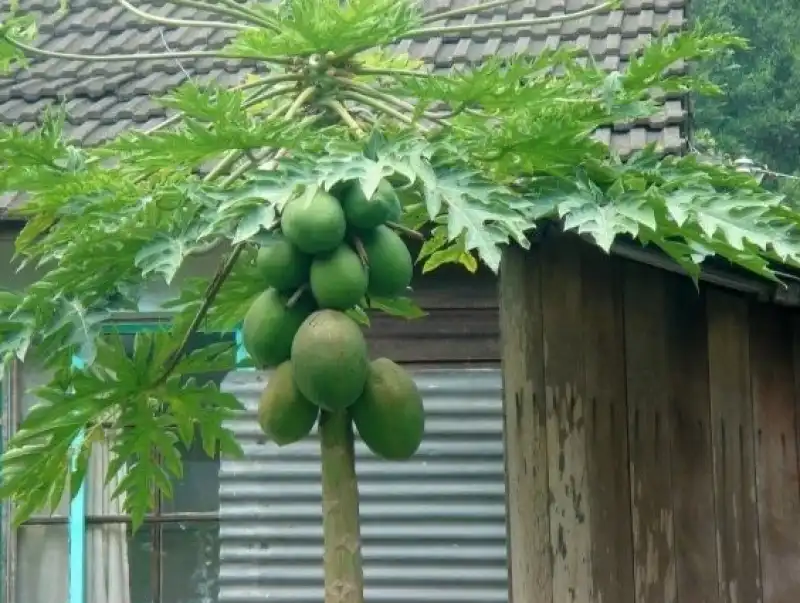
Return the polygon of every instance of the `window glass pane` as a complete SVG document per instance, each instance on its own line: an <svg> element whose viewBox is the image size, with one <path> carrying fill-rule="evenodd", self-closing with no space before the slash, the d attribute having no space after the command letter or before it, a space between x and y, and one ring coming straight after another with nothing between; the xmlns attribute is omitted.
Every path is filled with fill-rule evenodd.
<svg viewBox="0 0 800 603"><path fill-rule="evenodd" d="M17 398L20 402L20 408L16 419L21 420L38 401L37 397L30 391L49 382L53 376L52 370L48 370L31 360L20 364L19 373L20 377L19 382L21 391L19 393Z"/></svg>
<svg viewBox="0 0 800 603"><path fill-rule="evenodd" d="M135 533L130 532L129 527L119 524L89 526L87 540L87 599L89 603L112 601L116 603L216 603L218 599L219 561L219 531L216 522L162 524L161 546L157 545L156 533L159 528L154 525L144 525ZM127 542L121 546L123 534Z"/></svg>
<svg viewBox="0 0 800 603"><path fill-rule="evenodd" d="M184 472L181 479L173 478L173 498L162 500L162 513L181 512L216 512L219 508L219 456L210 459L203 450L198 432L192 445L188 451L181 447L181 453L184 464Z"/></svg>
<svg viewBox="0 0 800 603"><path fill-rule="evenodd" d="M68 597L68 534L66 524L60 525L24 525L17 530L17 540L16 603L64 603Z"/></svg>
<svg viewBox="0 0 800 603"><path fill-rule="evenodd" d="M160 603L215 603L218 599L219 583L219 530L217 522L198 522L194 523L169 523L163 525L162 540L162 552L163 564L162 583L163 595Z"/></svg>
<svg viewBox="0 0 800 603"><path fill-rule="evenodd" d="M159 566L161 559L154 546L155 536L158 526L154 525L143 525L133 534L128 527L129 544L128 548L130 565L129 569L130 601L123 603L160 603L157 598L159 588L158 584Z"/></svg>
<svg viewBox="0 0 800 603"><path fill-rule="evenodd" d="M131 585L140 582L143 577L136 574L130 549L129 527L122 523L88 525L86 539L85 594L87 603L104 603L112 601L116 603L131 603ZM146 603L148 599L141 599L142 603Z"/></svg>

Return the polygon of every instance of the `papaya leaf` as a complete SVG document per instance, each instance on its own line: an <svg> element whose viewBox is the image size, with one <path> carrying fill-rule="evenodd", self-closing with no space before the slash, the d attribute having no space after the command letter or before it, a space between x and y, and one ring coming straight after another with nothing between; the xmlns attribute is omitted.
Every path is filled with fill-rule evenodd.
<svg viewBox="0 0 800 603"><path fill-rule="evenodd" d="M345 314L353 320L359 324L365 327L370 327L370 322L369 317L363 307L359 305L347 310L346 310Z"/></svg>
<svg viewBox="0 0 800 603"><path fill-rule="evenodd" d="M183 263L184 259L192 253L205 248L209 241L204 230L204 224L196 223L176 234L162 233L156 234L152 242L148 243L136 254L135 263L141 270L142 276L147 276L154 273L162 275L167 284L172 281Z"/></svg>
<svg viewBox="0 0 800 603"><path fill-rule="evenodd" d="M531 203L504 186L490 183L471 171L455 169L440 170L433 183L425 184L424 196L430 219L435 220L442 211L446 211L448 240L453 242L458 236L464 235L464 252L475 250L481 259L496 273L499 269L502 247L513 242L527 248L529 244L526 237L526 230L534 226L522 213Z"/></svg>
<svg viewBox="0 0 800 603"><path fill-rule="evenodd" d="M391 298L370 297L370 308L379 310L391 316L399 317L407 319L416 319L425 317L428 314L420 308L411 298L403 296Z"/></svg>
<svg viewBox="0 0 800 603"><path fill-rule="evenodd" d="M8 41L8 37L22 41L31 41L36 37L37 33L36 23L32 15L18 16L12 17L8 15L2 15L2 21L0 21L0 74L4 74L16 67L24 67L28 65L27 57L19 47Z"/></svg>
<svg viewBox="0 0 800 603"><path fill-rule="evenodd" d="M327 51L338 52L352 49L384 46L396 37L409 31L419 24L420 14L418 3L407 0L353 0L343 3L338 0L286 0L273 15L276 31L262 28L245 31L237 36L229 46L232 51L259 56L307 56L317 53L324 55Z"/></svg>

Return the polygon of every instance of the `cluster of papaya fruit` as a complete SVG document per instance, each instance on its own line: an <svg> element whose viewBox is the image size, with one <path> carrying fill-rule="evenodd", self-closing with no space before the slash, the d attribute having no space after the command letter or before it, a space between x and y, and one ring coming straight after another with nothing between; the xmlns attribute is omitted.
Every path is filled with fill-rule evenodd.
<svg viewBox="0 0 800 603"><path fill-rule="evenodd" d="M414 262L405 243L388 224L400 217L401 205L389 181L383 180L368 199L357 181L348 182L328 192L317 190L290 200L282 210L279 230L259 249L255 264L267 287L252 303L243 321L243 345L258 369L274 368L259 403L259 423L266 436L281 447L309 436L322 411L335 412L347 410L363 442L377 455L390 460L409 459L420 446L424 429L424 412L420 393L408 371L387 358L369 359L367 344L360 325L346 313L372 297L391 298L404 294L411 283Z"/></svg>

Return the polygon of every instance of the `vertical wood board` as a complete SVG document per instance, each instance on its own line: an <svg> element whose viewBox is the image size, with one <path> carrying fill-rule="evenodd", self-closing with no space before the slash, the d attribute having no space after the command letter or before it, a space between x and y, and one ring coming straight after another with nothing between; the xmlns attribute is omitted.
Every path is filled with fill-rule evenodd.
<svg viewBox="0 0 800 603"><path fill-rule="evenodd" d="M796 414L792 324L786 312L764 304L751 305L750 325L750 351L756 444L759 526L764 601L768 603L794 603L800 600L800 489L790 485L800 483L797 448L795 438Z"/></svg>
<svg viewBox="0 0 800 603"><path fill-rule="evenodd" d="M506 477L508 553L510 592L511 603L553 603L552 560L550 541L546 419L543 370L544 362L541 303L540 264L538 255L513 247L504 252L500 281L500 319L503 377L504 436Z"/></svg>
<svg viewBox="0 0 800 603"><path fill-rule="evenodd" d="M717 603L719 599L716 540L716 511L714 501L713 458L711 444L707 331L705 298L688 278L668 276L667 281L667 342L671 384L670 395L672 434L672 493L674 520L677 588L680 603Z"/></svg>
<svg viewBox="0 0 800 603"><path fill-rule="evenodd" d="M582 256L583 351L587 408L587 437L589 484L589 505L591 509L592 573L594 600L598 603L630 603L634 600L627 420L624 345L624 323L622 289L622 261L609 257L596 248L584 246Z"/></svg>
<svg viewBox="0 0 800 603"><path fill-rule="evenodd" d="M550 536L553 553L553 601L559 603L589 603L593 597L591 559L591 519L586 442L586 406L582 351L582 313L580 248L566 238L548 241L542 248L542 305L547 413L548 471L550 494Z"/></svg>
<svg viewBox="0 0 800 603"><path fill-rule="evenodd" d="M675 603L677 599L671 483L670 424L669 399L670 377L667 367L666 341L667 333L664 282L663 273L652 268L630 263L626 265L624 290L627 391L629 425L630 459L635 595L637 603Z"/></svg>
<svg viewBox="0 0 800 603"><path fill-rule="evenodd" d="M723 603L759 603L762 598L755 473L753 419L750 373L748 307L745 298L714 288L709 288L707 295L709 366L709 383L712 425L712 440L714 459L714 478L716 497L718 567L719 589Z"/></svg>

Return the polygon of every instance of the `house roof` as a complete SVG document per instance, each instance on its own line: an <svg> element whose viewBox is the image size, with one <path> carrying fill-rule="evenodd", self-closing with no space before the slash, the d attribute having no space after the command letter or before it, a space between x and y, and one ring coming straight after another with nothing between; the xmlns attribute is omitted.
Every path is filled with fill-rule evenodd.
<svg viewBox="0 0 800 603"><path fill-rule="evenodd" d="M224 84L239 83L245 73L258 69L257 65L218 59L151 61L98 61L89 63L53 58L35 58L29 67L0 79L0 123L31 128L47 106L65 99L71 136L88 145L113 137L126 128L149 128L165 118L165 110L150 98L164 94L190 77L213 80ZM401 42L398 48L438 71L478 62L484 57L523 52L534 53L560 45L573 45L589 50L601 66L611 70L624 69L627 60L651 35L665 26L676 30L684 25L687 0L625 0L625 8L585 17L577 21L499 31L483 31L464 36L433 37ZM20 0L21 11L39 15L38 48L64 53L101 54L151 53L203 49L218 49L225 44L231 32L199 28L172 28L143 21L114 0L70 0L67 13L56 13L54 0ZM667 153L680 153L685 147L687 112L682 99L667 100L662 114L648 120L602 129L596 134L623 155L655 141ZM487 21L552 16L591 7L600 0L520 0L515 3L442 23L449 25ZM133 1L139 9L163 16L199 20L213 18L196 10L160 0ZM421 0L427 11L442 11L462 7L480 0Z"/></svg>

